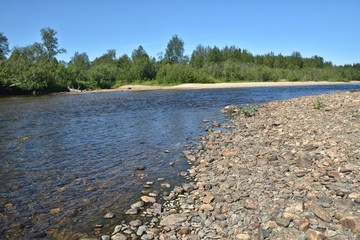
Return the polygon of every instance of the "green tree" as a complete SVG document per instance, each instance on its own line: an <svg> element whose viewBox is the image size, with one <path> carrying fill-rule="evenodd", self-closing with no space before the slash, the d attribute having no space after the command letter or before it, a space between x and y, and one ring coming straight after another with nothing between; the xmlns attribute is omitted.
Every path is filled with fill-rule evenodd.
<svg viewBox="0 0 360 240"><path fill-rule="evenodd" d="M155 79L156 73L155 64L155 60L150 60L150 59L148 55L141 45L137 49L133 51L132 56L133 65L131 70L132 74L132 80L148 80Z"/></svg>
<svg viewBox="0 0 360 240"><path fill-rule="evenodd" d="M180 62L184 58L183 53L184 55L184 42L176 35L175 34L169 42L168 41L167 47L165 51L165 55L164 58L166 62L171 64Z"/></svg>
<svg viewBox="0 0 360 240"><path fill-rule="evenodd" d="M5 59L7 54L10 52L9 47L8 40L6 36L4 34L0 32L0 60L3 59Z"/></svg>
<svg viewBox="0 0 360 240"><path fill-rule="evenodd" d="M46 51L46 55L48 60L55 58L55 57L57 54L66 53L66 50L62 48L59 49L58 46L58 39L54 36L58 33L55 30L49 27L48 27L40 30L43 43L44 48L45 46Z"/></svg>
<svg viewBox="0 0 360 240"><path fill-rule="evenodd" d="M71 80L68 84L73 85L71 86L76 87L79 89L84 87L83 86L89 85L88 84L88 80L89 80L88 76L88 72L90 68L91 64L88 56L86 52L81 53L77 52L75 52L68 65L68 70L71 75Z"/></svg>
<svg viewBox="0 0 360 240"><path fill-rule="evenodd" d="M108 64L115 63L116 59L116 50L114 49L108 49L107 52L100 57L95 59L92 63L93 65L104 64Z"/></svg>
<svg viewBox="0 0 360 240"><path fill-rule="evenodd" d="M216 46L212 47L214 48L209 48L209 49L206 56L206 63L210 64L213 63L219 63L223 61L223 58L222 53L218 47Z"/></svg>
<svg viewBox="0 0 360 240"><path fill-rule="evenodd" d="M199 44L193 52L191 56L190 63L191 66L197 69L199 69L203 67L205 63L205 58L207 54L207 49L200 44Z"/></svg>

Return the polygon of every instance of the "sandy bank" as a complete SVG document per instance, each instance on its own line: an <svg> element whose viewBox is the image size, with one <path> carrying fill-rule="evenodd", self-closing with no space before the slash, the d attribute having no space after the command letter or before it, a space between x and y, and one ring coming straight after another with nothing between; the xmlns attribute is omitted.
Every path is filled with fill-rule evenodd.
<svg viewBox="0 0 360 240"><path fill-rule="evenodd" d="M238 88L261 87L270 87L289 86L326 85L349 84L359 84L359 81L352 81L350 82L258 82L236 83L224 83L202 84L184 84L173 86L156 86L134 85L128 85L122 86L118 88L112 89L107 89L99 90L87 91L88 93L101 92L129 91L138 91L161 90L178 90L201 89L209 89L232 88Z"/></svg>

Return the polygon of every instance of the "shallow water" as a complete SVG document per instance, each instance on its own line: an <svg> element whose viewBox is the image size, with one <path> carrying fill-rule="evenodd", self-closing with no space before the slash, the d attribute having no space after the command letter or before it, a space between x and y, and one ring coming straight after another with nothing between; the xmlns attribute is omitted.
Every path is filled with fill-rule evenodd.
<svg viewBox="0 0 360 240"><path fill-rule="evenodd" d="M74 232L91 233L94 222L104 223L102 216L109 211L116 213L116 218L107 223L108 231L124 218L123 213L140 195L146 181L155 181L151 190L161 191L157 178L162 177L173 186L185 180L177 175L188 168L188 162L179 155L184 150L184 145L195 142L199 134L205 134L203 119L225 121L219 110L227 105L253 104L296 97L333 92L337 90L360 89L360 84L345 85L282 87L193 90L95 93L91 94L30 97L12 97L0 98L0 239L22 238L36 232L47 232L49 238L60 229L67 228ZM146 166L142 172L135 169L140 166ZM176 160L172 168L168 163ZM148 175L143 178L138 177L139 174ZM163 150L169 150L170 154L165 154Z"/></svg>

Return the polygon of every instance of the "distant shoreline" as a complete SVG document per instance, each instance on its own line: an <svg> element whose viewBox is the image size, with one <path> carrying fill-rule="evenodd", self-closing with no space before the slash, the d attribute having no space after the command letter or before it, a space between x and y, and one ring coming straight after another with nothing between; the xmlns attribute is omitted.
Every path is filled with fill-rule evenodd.
<svg viewBox="0 0 360 240"><path fill-rule="evenodd" d="M235 83L218 83L202 84L200 83L182 84L174 86L158 86L136 85L125 85L117 88L111 89L91 90L83 92L84 93L112 92L123 91L141 91L164 90L180 90L203 89L210 89L233 88L239 88L262 87L270 87L293 86L306 86L327 85L350 84L360 84L360 81L340 82L332 82L321 81L317 82L257 82Z"/></svg>

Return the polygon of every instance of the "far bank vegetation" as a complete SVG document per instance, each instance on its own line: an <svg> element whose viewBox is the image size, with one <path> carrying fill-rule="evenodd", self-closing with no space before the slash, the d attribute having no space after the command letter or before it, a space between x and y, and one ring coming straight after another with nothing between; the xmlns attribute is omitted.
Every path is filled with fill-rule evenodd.
<svg viewBox="0 0 360 240"><path fill-rule="evenodd" d="M314 56L310 58L305 58L301 56L300 52L294 51L290 56L276 55L272 53L261 55L254 55L245 49L234 46L227 46L221 49L216 46L208 46L198 45L189 57L184 55L184 41L175 35L170 39L164 53L159 53L157 59L148 55L144 48L140 46L132 52L131 57L125 54L117 57L116 50L109 50L101 56L91 61L86 52L75 52L70 61L66 62L57 60L56 56L67 51L58 46L57 32L50 28L41 29L42 42L23 47L14 47L10 52L8 40L4 34L0 33L0 94L23 93L42 93L64 91L70 88L75 89L101 89L112 88L127 84L173 85L185 83L215 83L222 82L269 81L343 81L360 80L360 63L337 66L319 56Z"/></svg>

